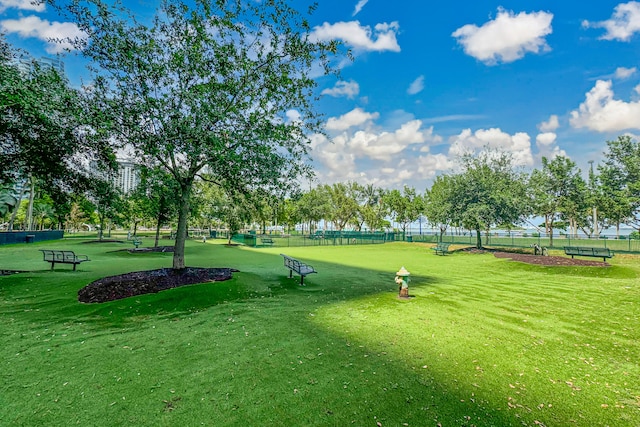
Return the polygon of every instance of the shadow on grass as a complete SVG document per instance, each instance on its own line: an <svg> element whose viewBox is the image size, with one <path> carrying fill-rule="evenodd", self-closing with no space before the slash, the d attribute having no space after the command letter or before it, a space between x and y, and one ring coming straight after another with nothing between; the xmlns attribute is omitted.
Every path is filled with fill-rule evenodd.
<svg viewBox="0 0 640 427"><path fill-rule="evenodd" d="M217 366L202 368L212 376L238 369L234 381L243 384L231 398L217 404L228 411L227 425L259 419L247 410L247 403L266 399L278 406L279 421L293 425L345 425L352 415L362 426L363 420L389 425L400 425L404 419L422 420L424 425L520 425L520 420L494 407L487 401L475 397L472 384L459 384L454 388L450 377L409 363L385 352L385 343L369 345L349 341L349 335L331 331L312 321L314 311L325 306L380 295L380 304L387 305L396 296L397 286L393 283L394 269L386 272L322 261L312 263L320 273L309 278L302 288L296 275L291 280L278 255L237 250L235 254L240 261L222 257L217 264L239 269L232 280L188 286L101 304L80 305L75 297L81 281L90 280L90 274L77 275L70 272L39 273L20 278L21 292L6 292L11 283L6 279L0 280L0 291L5 299L11 293L7 315L16 318L24 317L26 324L40 323L44 324L89 323L94 336L109 335L117 330L146 331L138 338L144 341L150 319L177 319L210 310L211 315L197 321L230 333L240 332L224 325L230 313L258 331L255 340L224 340L226 356L209 365L230 364L226 370ZM426 268L413 276L409 290L423 291L443 283L442 275L425 274ZM193 386L200 389L221 387L207 376ZM251 390L268 389L271 395L258 397ZM313 409L303 412L297 411L307 401ZM322 352L331 356L330 363L323 364ZM269 352L277 354L277 361L270 359ZM220 383L231 379L219 376ZM374 304L369 315L376 315ZM256 414L261 414L264 409L256 408ZM199 259L199 264L212 262ZM430 349L436 355L439 349Z"/></svg>

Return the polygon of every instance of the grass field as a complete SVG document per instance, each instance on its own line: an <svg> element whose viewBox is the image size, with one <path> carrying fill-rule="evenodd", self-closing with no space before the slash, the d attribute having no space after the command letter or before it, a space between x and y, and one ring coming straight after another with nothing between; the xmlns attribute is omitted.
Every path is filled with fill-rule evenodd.
<svg viewBox="0 0 640 427"><path fill-rule="evenodd" d="M231 281L196 285L102 304L78 304L77 291L91 281L108 275L171 266L171 254L134 254L116 251L133 245L114 243L87 244L74 240L0 247L0 269L30 270L22 274L0 277L0 425L15 426L123 425L142 426L523 426L640 426L640 265L638 257L617 255L608 267L537 267L496 258L489 254L456 253L445 257L433 255L427 245L400 243L358 246L286 248L286 253L312 264L320 273L309 276L301 288L282 266L281 248L252 249L223 246L221 241L187 242L187 265L205 267L231 267L240 270ZM51 271L37 248L69 248L92 259L73 272L68 264ZM394 274L403 265L411 272L410 300L398 300Z"/></svg>

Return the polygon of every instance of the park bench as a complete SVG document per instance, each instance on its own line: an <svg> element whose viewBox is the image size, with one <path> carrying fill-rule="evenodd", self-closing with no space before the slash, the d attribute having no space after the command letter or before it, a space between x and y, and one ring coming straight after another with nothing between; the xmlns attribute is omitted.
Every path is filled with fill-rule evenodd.
<svg viewBox="0 0 640 427"><path fill-rule="evenodd" d="M436 254L445 255L449 252L448 249L450 245L450 243L444 243L440 242L442 243L437 243L435 247L430 248L435 251Z"/></svg>
<svg viewBox="0 0 640 427"><path fill-rule="evenodd" d="M605 263L607 258L612 258L614 253L607 248L589 247L573 247L565 246L564 251L566 255L571 255L572 260L576 256L582 256L602 258Z"/></svg>
<svg viewBox="0 0 640 427"><path fill-rule="evenodd" d="M132 242L136 249L138 249L142 242L142 240L138 237L134 237L132 240Z"/></svg>
<svg viewBox="0 0 640 427"><path fill-rule="evenodd" d="M302 262L296 259L283 254L279 254L284 257L284 266L290 270L290 274L289 278L291 278L294 271L300 275L300 285L304 286L303 280L306 275L314 273L317 273L313 267Z"/></svg>
<svg viewBox="0 0 640 427"><path fill-rule="evenodd" d="M43 252L43 260L51 263L51 270L53 270L56 263L65 264L73 264L73 270L75 271L77 265L81 263L86 261L90 261L86 255L76 255L73 251L63 250L58 250L40 249L41 252Z"/></svg>
<svg viewBox="0 0 640 427"><path fill-rule="evenodd" d="M274 242L273 238L269 238L265 237L263 238L261 238L261 244L264 246L273 246L275 242Z"/></svg>

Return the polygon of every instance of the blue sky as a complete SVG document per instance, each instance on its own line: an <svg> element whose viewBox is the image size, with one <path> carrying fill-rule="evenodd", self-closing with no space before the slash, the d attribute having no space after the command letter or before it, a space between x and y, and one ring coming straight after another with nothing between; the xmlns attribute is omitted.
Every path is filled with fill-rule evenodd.
<svg viewBox="0 0 640 427"><path fill-rule="evenodd" d="M585 172L589 161L600 162L607 142L623 134L640 135L640 2L599 1L595 2L562 1L434 2L363 0L321 0L311 20L313 37L320 39L338 38L353 50L355 60L343 64L340 81L332 77L318 77L318 92L323 94L316 108L325 115L329 140L319 135L313 136L313 161L320 183L352 180L395 189L407 184L421 191L429 187L435 176L449 171L459 153L489 146L513 153L514 159L527 170L539 166L542 156L568 155ZM62 22L49 8L36 8L27 0L0 0L0 27L14 46L24 48L36 56L52 54L59 48L46 42L46 38L74 33L74 24ZM73 83L85 75L80 60L72 55L66 59L67 72ZM153 0L125 2L148 14ZM305 10L309 2L296 0L292 3Z"/></svg>

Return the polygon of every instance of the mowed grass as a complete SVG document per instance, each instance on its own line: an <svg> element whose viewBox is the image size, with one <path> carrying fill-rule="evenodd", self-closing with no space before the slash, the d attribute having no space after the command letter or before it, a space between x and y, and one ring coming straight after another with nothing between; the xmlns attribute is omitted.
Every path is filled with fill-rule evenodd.
<svg viewBox="0 0 640 427"><path fill-rule="evenodd" d="M610 268L529 266L484 254L457 253L443 257L434 255L427 245L399 243L365 246L250 249L224 246L217 242L187 242L187 265L237 268L231 281L196 285L102 304L78 304L77 291L89 282L108 275L171 266L171 254L132 254L114 251L132 246L118 243L84 244L79 241L63 241L0 247L0 268L32 271L0 278L0 425L37 426L101 425L236 426L270 425L279 426L537 426L640 426L640 266L636 257L616 255ZM73 272L68 264L50 271L37 248L69 248L92 259ZM306 287L298 286L299 278L289 279L279 252L310 262L319 272L305 279ZM394 274L403 265L411 272L410 300L398 300Z"/></svg>

